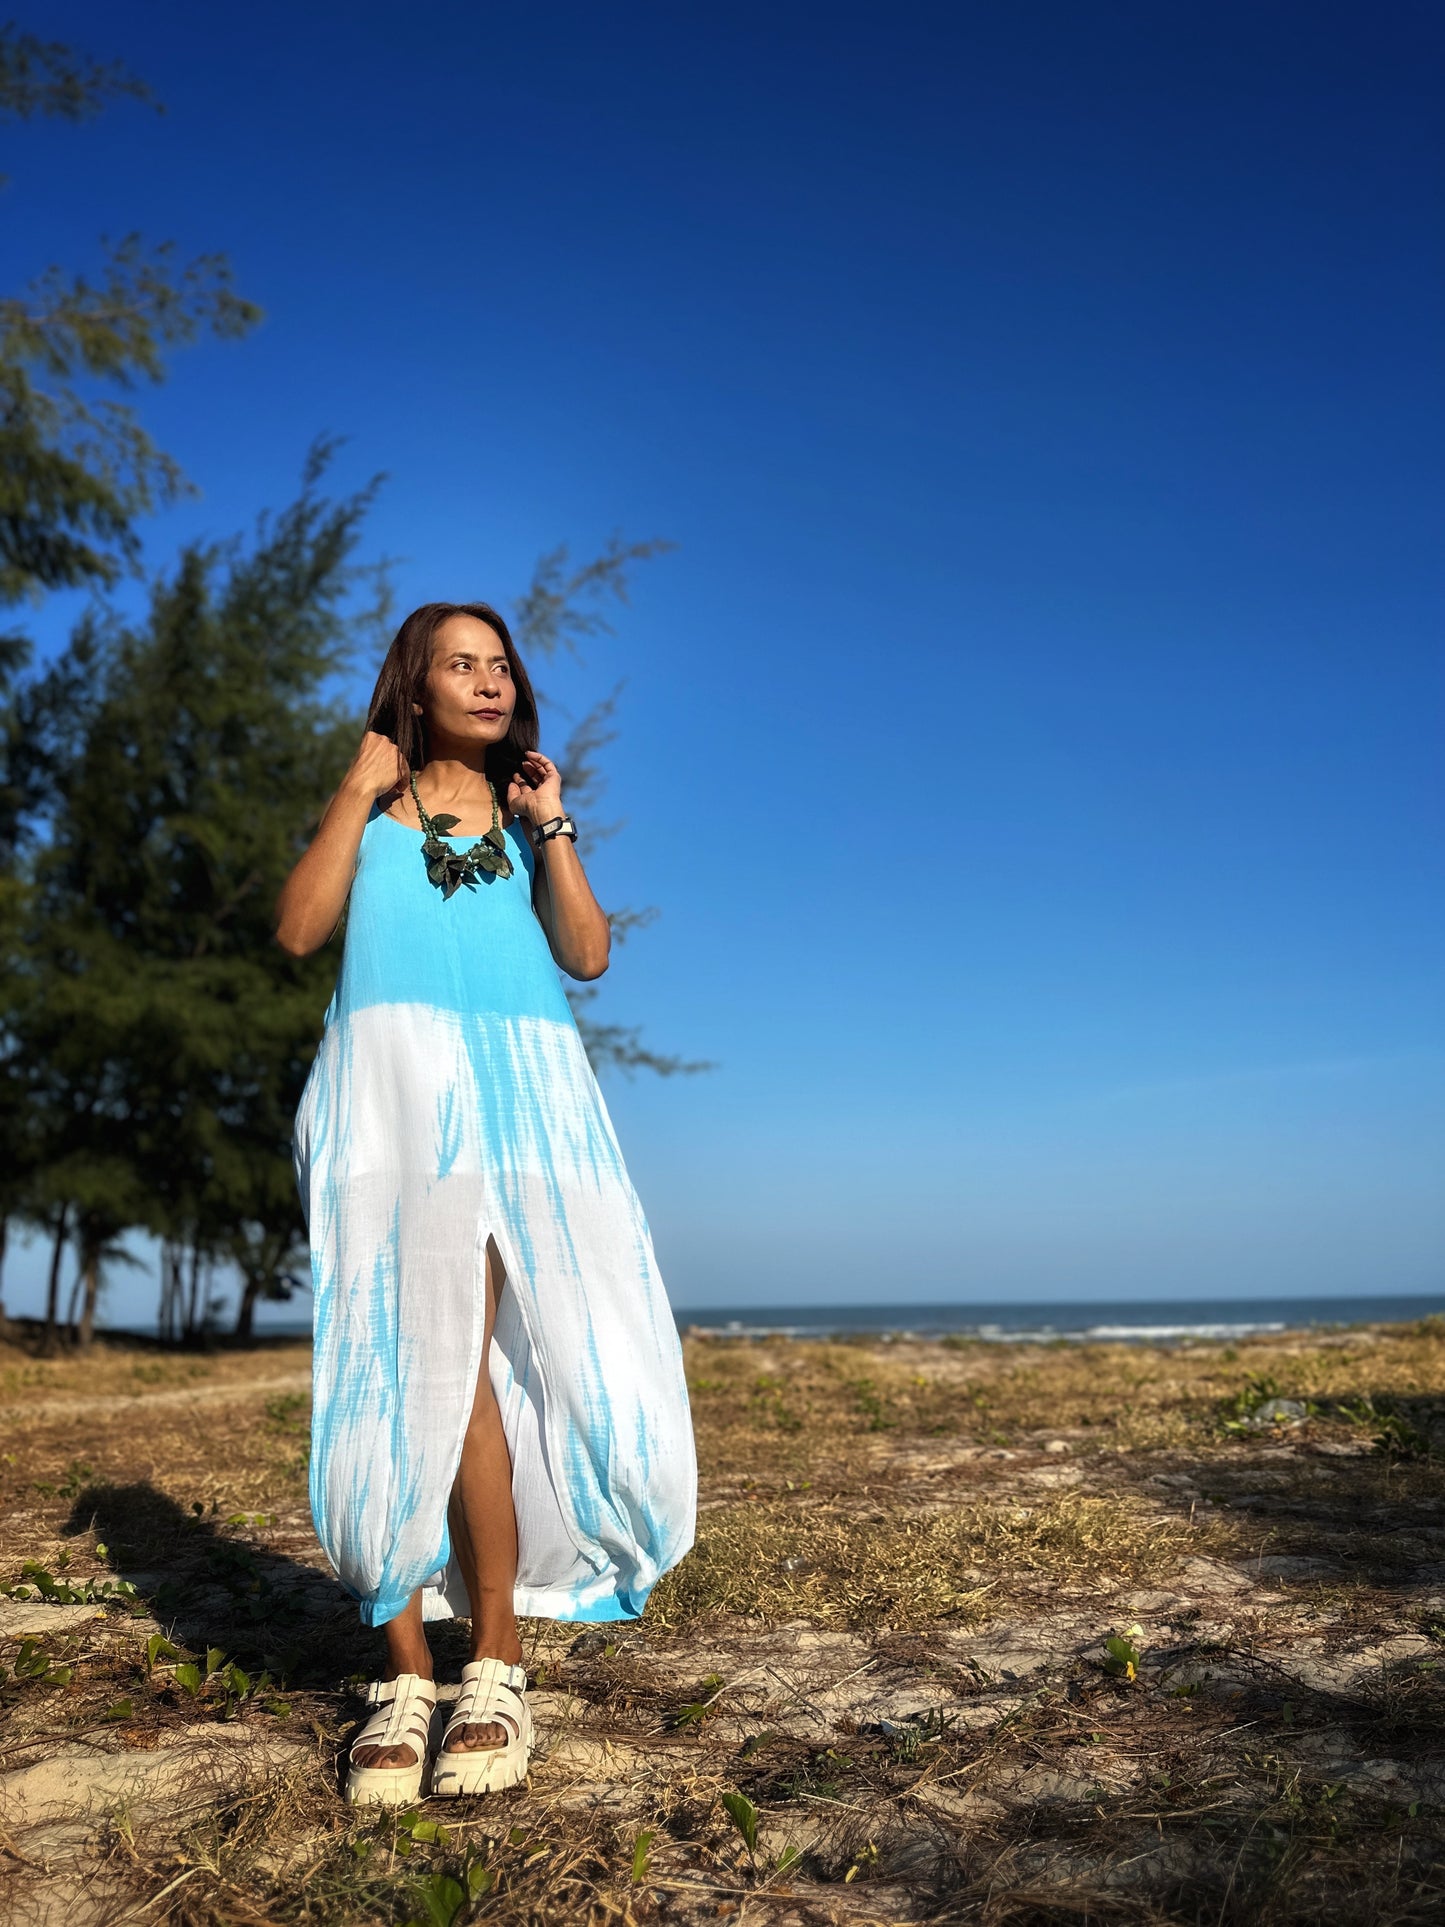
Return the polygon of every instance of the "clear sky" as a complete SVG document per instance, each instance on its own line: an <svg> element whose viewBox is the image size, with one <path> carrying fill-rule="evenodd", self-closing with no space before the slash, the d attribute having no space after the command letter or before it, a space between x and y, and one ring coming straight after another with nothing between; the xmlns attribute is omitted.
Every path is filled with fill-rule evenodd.
<svg viewBox="0 0 1445 1927"><path fill-rule="evenodd" d="M587 855L605 902L658 903L662 918L617 953L605 1013L717 1071L604 1086L676 1302L683 1305L1434 1290L1445 1252L1440 725L1445 16L1431 6L1248 2L769 6L249 4L56 0L29 24L132 65L166 102L164 117L123 102L93 124L5 130L4 287L135 227L186 252L224 250L268 319L247 342L189 350L142 408L204 494L147 526L152 565L193 532L229 533L289 495L313 434L346 434L338 481L388 472L368 543L395 558L399 601L517 594L539 552L563 540L584 557L615 531L678 545L642 569L616 637L541 683L574 704L626 677L608 801L627 829ZM116 1280L110 1316L146 1315L152 1286ZM75 611L60 598L32 626L52 648ZM34 1301L22 1253L10 1302Z"/></svg>

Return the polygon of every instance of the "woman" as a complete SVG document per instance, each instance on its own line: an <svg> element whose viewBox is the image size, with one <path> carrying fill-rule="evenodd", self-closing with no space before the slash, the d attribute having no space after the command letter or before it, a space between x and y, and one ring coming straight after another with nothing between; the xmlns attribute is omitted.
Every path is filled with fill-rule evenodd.
<svg viewBox="0 0 1445 1927"><path fill-rule="evenodd" d="M315 1330L310 1498L319 1540L366 1623L383 1627L388 1663L367 1697L376 1710L352 1746L346 1794L353 1802L407 1804L421 1792L436 1689L424 1621L469 1615L472 1651L432 1774L431 1792L457 1795L515 1784L526 1774L532 1735L515 1613L592 1621L636 1618L653 1584L692 1544L697 1479L681 1354L644 1218L556 971L591 980L607 968L610 930L584 875L555 764L537 751L537 703L504 621L490 605L431 603L403 622L382 665L358 753L277 902L277 940L294 956L319 949L348 912L339 978L295 1120L295 1169L311 1242Z"/></svg>

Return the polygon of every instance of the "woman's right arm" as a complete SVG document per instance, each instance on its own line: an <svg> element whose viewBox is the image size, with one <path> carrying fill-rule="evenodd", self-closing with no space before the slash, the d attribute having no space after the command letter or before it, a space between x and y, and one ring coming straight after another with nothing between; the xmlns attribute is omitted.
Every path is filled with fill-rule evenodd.
<svg viewBox="0 0 1445 1927"><path fill-rule="evenodd" d="M394 797L405 785L409 773L395 744L385 736L367 731L345 777L328 806L312 842L292 870L276 901L276 940L291 956L304 957L323 947L340 922L353 879L360 840L374 802Z"/></svg>

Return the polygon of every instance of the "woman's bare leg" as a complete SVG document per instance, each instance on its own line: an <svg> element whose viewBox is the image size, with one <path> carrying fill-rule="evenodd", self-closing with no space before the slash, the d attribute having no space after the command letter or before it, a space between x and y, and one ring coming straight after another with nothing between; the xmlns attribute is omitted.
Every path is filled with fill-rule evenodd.
<svg viewBox="0 0 1445 1927"><path fill-rule="evenodd" d="M472 1613L471 1659L492 1657L514 1665L522 1659L513 1606L518 1552L510 1457L501 1417L491 1388L488 1361L498 1296L507 1278L495 1243L489 1237L486 1252L486 1316L483 1355L457 1477L452 1488L448 1516L453 1547L463 1576ZM494 1721L466 1726L453 1734L448 1746L456 1751L506 1746L512 1737L507 1727Z"/></svg>
<svg viewBox="0 0 1445 1927"><path fill-rule="evenodd" d="M511 1491L511 1462L487 1367L498 1294L505 1283L505 1271L494 1243L489 1238L486 1253L486 1308L483 1353L459 1470L450 1495L448 1514L451 1537L472 1609L472 1658L495 1657L514 1664L522 1657L512 1605L518 1550ZM421 1617L422 1594L418 1588L402 1613L383 1626L388 1658L383 1676L387 1681L409 1672L431 1680L435 1672ZM505 1745L512 1735L496 1721L469 1725L452 1736L452 1748L467 1750ZM356 1751L355 1762L362 1766L401 1766L415 1763L412 1747L367 1746Z"/></svg>

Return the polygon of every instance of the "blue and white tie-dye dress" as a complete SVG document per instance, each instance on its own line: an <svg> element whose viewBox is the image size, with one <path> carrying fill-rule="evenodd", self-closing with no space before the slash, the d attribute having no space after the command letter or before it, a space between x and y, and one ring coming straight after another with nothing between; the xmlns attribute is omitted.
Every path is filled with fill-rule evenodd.
<svg viewBox="0 0 1445 1927"><path fill-rule="evenodd" d="M519 1543L517 1612L570 1620L617 1620L639 1615L652 1585L693 1543L697 1475L681 1352L648 1229L530 896L536 858L517 824L506 829L512 877L482 877L447 900L427 878L419 833L375 807L362 835L349 903L339 978L294 1123L295 1169L311 1245L315 1330L310 1498L316 1530L330 1562L370 1625L394 1618L419 1586L427 1619L469 1612L445 1516L481 1363L488 1236L506 1266L488 1366L511 1453Z"/></svg>

